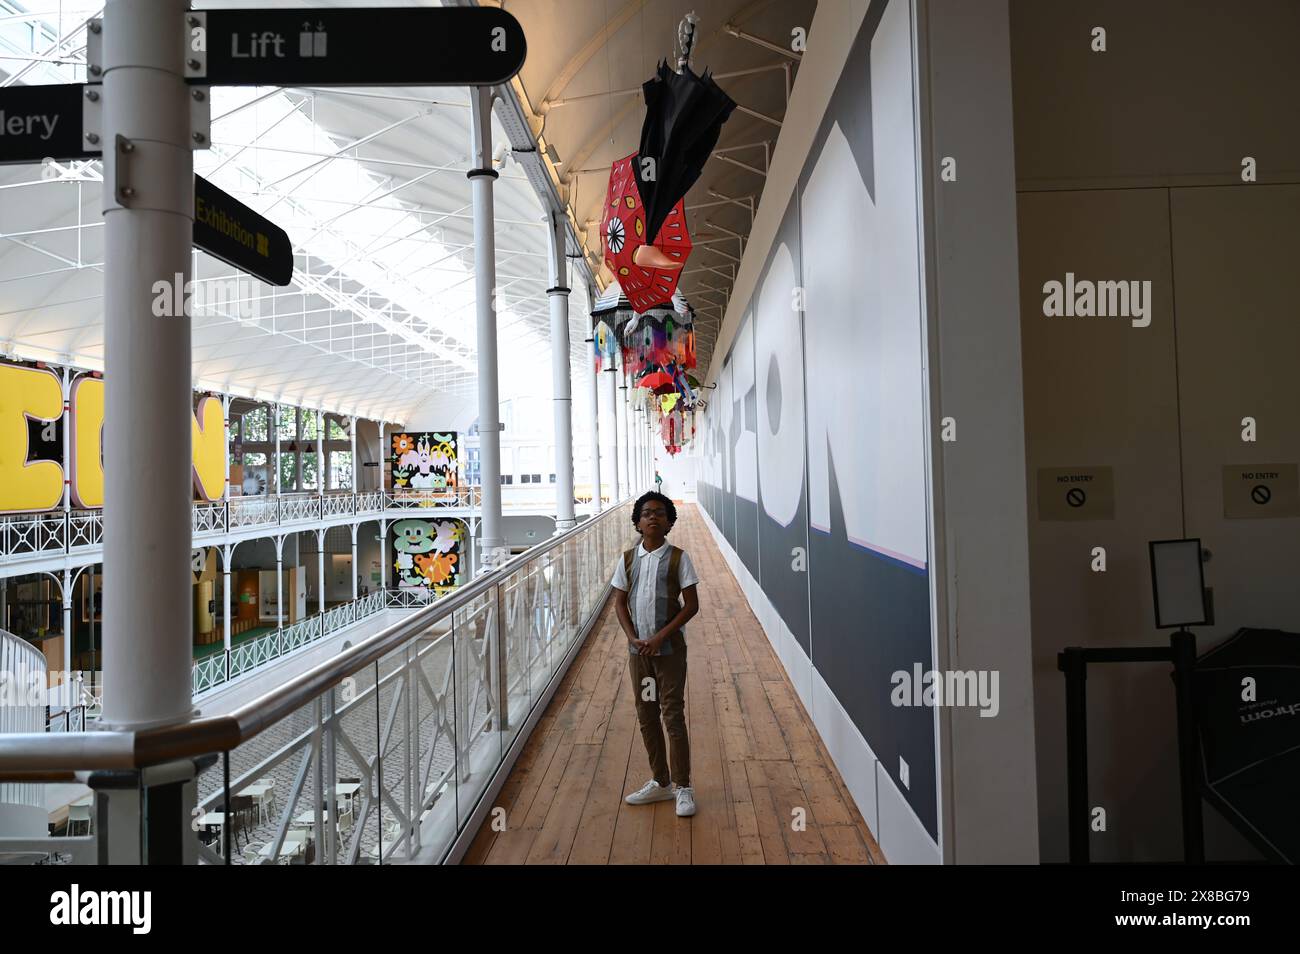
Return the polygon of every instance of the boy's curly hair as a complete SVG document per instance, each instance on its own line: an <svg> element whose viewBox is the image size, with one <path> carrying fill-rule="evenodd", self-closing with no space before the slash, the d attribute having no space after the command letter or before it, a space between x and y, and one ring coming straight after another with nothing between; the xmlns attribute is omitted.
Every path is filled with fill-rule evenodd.
<svg viewBox="0 0 1300 954"><path fill-rule="evenodd" d="M677 520L677 512L675 506L670 498L663 494L655 491L649 491L636 500L632 514L631 521L635 528L639 523L643 507L647 502L656 501L664 504L670 530Z"/></svg>

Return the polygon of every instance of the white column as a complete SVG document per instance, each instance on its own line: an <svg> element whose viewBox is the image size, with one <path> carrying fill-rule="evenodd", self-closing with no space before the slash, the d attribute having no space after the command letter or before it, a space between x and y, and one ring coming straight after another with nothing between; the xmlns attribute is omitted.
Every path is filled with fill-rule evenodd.
<svg viewBox="0 0 1300 954"><path fill-rule="evenodd" d="M277 602L277 629L282 628L284 619L283 596L283 558L282 553L284 537L276 539L276 580Z"/></svg>
<svg viewBox="0 0 1300 954"><path fill-rule="evenodd" d="M350 420L349 432L350 444L351 478L351 492L356 495L358 488L358 468L356 436L357 419L354 415Z"/></svg>
<svg viewBox="0 0 1300 954"><path fill-rule="evenodd" d="M317 436L316 443L317 495L321 496L325 493L327 476L324 449L324 439L325 417L321 410L317 408L315 412Z"/></svg>
<svg viewBox="0 0 1300 954"><path fill-rule="evenodd" d="M61 678L66 679L71 678L67 675L72 669L72 635L71 594L72 580L70 568L65 567L62 576L62 614L63 636L63 667L65 675ZM93 614L93 598L92 600L92 616ZM93 586L93 575L91 581Z"/></svg>
<svg viewBox="0 0 1300 954"><path fill-rule="evenodd" d="M326 610L325 552L324 548L325 530L317 530L318 570L318 610L322 617Z"/></svg>
<svg viewBox="0 0 1300 954"><path fill-rule="evenodd" d="M610 477L611 505L621 499L620 485L619 444L619 434L617 404L619 400L617 386L618 374L615 361L614 366L601 371L607 381L606 392L610 413L611 450L610 459L612 473Z"/></svg>
<svg viewBox="0 0 1300 954"><path fill-rule="evenodd" d="M272 424L274 431L274 469L273 482L274 492L277 496L282 492L281 485L281 446L279 426L280 416L280 405L278 401L270 406L271 410L269 416L273 419Z"/></svg>
<svg viewBox="0 0 1300 954"><path fill-rule="evenodd" d="M472 124L471 168L468 173L472 189L477 331L478 395L483 534L481 559L484 569L494 568L508 557L502 533L500 467L499 397L498 382L493 185L499 174L492 168L491 109L493 94L489 87L475 87L470 91Z"/></svg>
<svg viewBox="0 0 1300 954"><path fill-rule="evenodd" d="M70 398L72 369L64 367L62 379L63 411L62 447L62 458L64 473L64 487L62 507L66 517L71 507L71 475L70 471L72 436L74 426ZM71 530L65 519L65 532ZM3 628L4 620L0 618L0 628Z"/></svg>
<svg viewBox="0 0 1300 954"><path fill-rule="evenodd" d="M232 446L231 441L230 415L231 395L221 395L223 419L224 450L223 457L224 485L223 500L228 502L230 498L230 478Z"/></svg>
<svg viewBox="0 0 1300 954"><path fill-rule="evenodd" d="M595 369L595 341L588 357L591 425L591 477L593 497L593 516L602 511L601 488L601 453L599 433L599 374ZM595 302L595 289L589 286L589 300Z"/></svg>
<svg viewBox="0 0 1300 954"><path fill-rule="evenodd" d="M626 393L626 386L623 379L621 353L614 361L618 371L613 377L616 383L615 394L615 420L618 431L622 457L619 461L619 473L623 476L622 497L630 495L633 480L630 467Z"/></svg>
<svg viewBox="0 0 1300 954"><path fill-rule="evenodd" d="M552 273L551 287L547 291L550 307L555 445L556 499L556 534L564 532L576 525L574 506L574 483L569 323L568 301L570 292L567 281L565 217L554 211L550 214L549 230Z"/></svg>
<svg viewBox="0 0 1300 954"><path fill-rule="evenodd" d="M352 580L351 593L352 601L358 599L358 548L357 535L359 527L356 523L350 526L351 534L351 574Z"/></svg>
<svg viewBox="0 0 1300 954"><path fill-rule="evenodd" d="M388 563L387 534L388 520L380 520L380 527L381 530L379 544L380 544L381 582L381 589L387 590L388 580L387 569Z"/></svg>
<svg viewBox="0 0 1300 954"><path fill-rule="evenodd" d="M103 29L104 281L106 416L104 431L105 508L104 549L104 725L128 727L184 721L191 714L192 625L191 326L187 317L152 317L153 285L159 281L186 283L190 274L194 208L189 87L183 77L185 45L176 41L184 27L188 0L109 0ZM148 579L148 595L141 594L141 578ZM115 149L118 135L130 149Z"/></svg>
<svg viewBox="0 0 1300 954"><path fill-rule="evenodd" d="M231 566L233 555L233 549L227 545L220 548L223 559L223 639L226 652L230 651L232 647L232 618Z"/></svg>

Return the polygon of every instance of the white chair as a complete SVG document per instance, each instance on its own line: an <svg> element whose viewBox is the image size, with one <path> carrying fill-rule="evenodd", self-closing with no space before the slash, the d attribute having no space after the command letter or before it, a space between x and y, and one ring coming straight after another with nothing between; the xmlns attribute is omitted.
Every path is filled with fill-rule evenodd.
<svg viewBox="0 0 1300 954"><path fill-rule="evenodd" d="M259 813L264 813L269 804L271 812L278 811L278 804L275 793L275 777L265 777L259 780L260 783L268 786L266 791L259 800ZM259 814L259 819L266 816L263 814Z"/></svg>
<svg viewBox="0 0 1300 954"><path fill-rule="evenodd" d="M74 804L69 807L67 826L67 835L72 837L74 825L85 824L85 835L92 834L92 810L90 804Z"/></svg>
<svg viewBox="0 0 1300 954"><path fill-rule="evenodd" d="M245 863L255 865L262 864L264 859L261 853L265 843L260 842L251 844L245 846L242 855Z"/></svg>

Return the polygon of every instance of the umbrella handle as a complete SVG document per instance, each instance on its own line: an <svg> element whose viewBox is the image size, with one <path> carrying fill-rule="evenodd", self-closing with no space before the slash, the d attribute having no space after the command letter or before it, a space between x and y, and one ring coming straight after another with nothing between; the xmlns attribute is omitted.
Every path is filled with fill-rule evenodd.
<svg viewBox="0 0 1300 954"><path fill-rule="evenodd" d="M679 24L678 31L678 43L680 54L677 60L677 73L682 73L690 64L691 53L695 40L696 26L699 19L693 10L685 16Z"/></svg>

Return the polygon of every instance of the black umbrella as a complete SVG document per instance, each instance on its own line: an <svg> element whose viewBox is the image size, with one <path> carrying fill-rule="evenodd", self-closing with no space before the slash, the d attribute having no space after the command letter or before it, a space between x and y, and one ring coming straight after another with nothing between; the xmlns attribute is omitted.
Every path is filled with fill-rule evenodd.
<svg viewBox="0 0 1300 954"><path fill-rule="evenodd" d="M647 111L643 125L638 156L634 164L638 187L646 212L646 244L653 244L669 212L697 180L720 135L721 127L737 104L714 82L707 69L703 76L696 75L688 65L683 65L681 74L673 71L661 60L655 77L642 85Z"/></svg>
<svg viewBox="0 0 1300 954"><path fill-rule="evenodd" d="M1276 630L1242 629L1220 646L1200 656L1195 667L1195 693L1206 797L1251 841L1273 859L1287 863L1300 863L1300 708L1300 635Z"/></svg>

